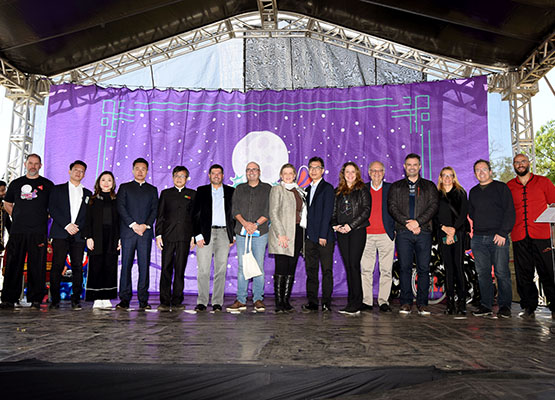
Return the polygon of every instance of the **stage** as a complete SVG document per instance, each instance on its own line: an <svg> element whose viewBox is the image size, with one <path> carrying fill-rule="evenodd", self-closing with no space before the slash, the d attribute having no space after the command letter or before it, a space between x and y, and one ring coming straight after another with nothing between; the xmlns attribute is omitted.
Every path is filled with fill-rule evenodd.
<svg viewBox="0 0 555 400"><path fill-rule="evenodd" d="M347 299L335 299L333 313L303 313L299 311L304 298L294 298L296 313L273 315L272 298L267 297L267 313L253 313L251 308L240 314L206 312L195 314L184 312L96 311L87 303L82 311L72 311L69 302L63 302L60 310L18 308L0 313L0 388L19 397L61 398L70 393L79 393L78 398L253 398L374 398L404 398L417 395L429 398L553 398L555 394L555 349L552 329L555 325L547 309L539 309L534 320L518 318L519 306L514 302L512 319L480 318L455 319L442 313L445 305L431 306L432 316L423 317L414 312L406 317L397 314L398 304L393 303L394 313L384 315L377 310L357 316L345 316L337 312ZM186 296L187 311L195 308L196 296ZM225 304L230 304L234 298L228 297Z"/></svg>

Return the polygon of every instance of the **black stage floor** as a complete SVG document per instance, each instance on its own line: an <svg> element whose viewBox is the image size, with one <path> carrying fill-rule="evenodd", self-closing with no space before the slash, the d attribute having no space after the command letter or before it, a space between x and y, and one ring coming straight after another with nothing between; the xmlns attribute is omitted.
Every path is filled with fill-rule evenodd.
<svg viewBox="0 0 555 400"><path fill-rule="evenodd" d="M336 312L346 301L338 298L332 313L311 313L273 314L271 306L263 313L244 312L240 314L206 312L195 314L184 312L96 311L86 304L83 311L72 311L69 303L63 303L60 310L50 311L45 307L39 311L24 308L0 312L0 394L10 393L19 398L61 398L69 394L78 394L78 398L216 398L296 399L313 398L377 399L426 397L430 399L523 398L555 399L555 348L553 341L555 323L547 309L540 309L533 320L518 318L519 307L514 303L512 319L478 318L457 319L442 314L444 305L432 306L432 316L424 317L415 314L401 316L395 303L393 314L382 314L377 310L357 316L345 316ZM197 297L186 297L187 309L193 309ZM294 299L293 304L299 311L303 299Z"/></svg>

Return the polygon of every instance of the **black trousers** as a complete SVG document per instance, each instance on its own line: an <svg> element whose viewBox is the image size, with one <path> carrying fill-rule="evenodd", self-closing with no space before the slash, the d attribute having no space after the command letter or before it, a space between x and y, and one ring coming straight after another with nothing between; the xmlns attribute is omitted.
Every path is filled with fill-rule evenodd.
<svg viewBox="0 0 555 400"><path fill-rule="evenodd" d="M347 308L358 310L362 305L362 301L363 295L362 291L361 268L360 263L366 242L366 228L362 228L353 230L346 234L338 233L337 238L339 248L346 272L348 289L348 301Z"/></svg>
<svg viewBox="0 0 555 400"><path fill-rule="evenodd" d="M322 304L331 304L331 300L333 289L333 263L334 241L328 241L325 247L310 240L305 240L305 263L307 280L306 285L307 298L309 303L318 305L319 275L320 264L322 271Z"/></svg>
<svg viewBox="0 0 555 400"><path fill-rule="evenodd" d="M463 298L466 302L466 287L464 270L463 259L464 250L463 247L463 240L465 233L457 231L456 233L458 240L454 243L450 245L447 245L442 242L442 238L440 238L440 249L445 268L446 278L445 288L447 297L450 298L454 298L455 290L459 300Z"/></svg>
<svg viewBox="0 0 555 400"><path fill-rule="evenodd" d="M19 298L22 287L23 272L25 261L27 255L27 302L42 302L45 292L46 270L46 260L47 238L46 234L29 233L28 234L15 233L11 235L6 248L7 258L2 294L1 298L3 302L15 303Z"/></svg>
<svg viewBox="0 0 555 400"><path fill-rule="evenodd" d="M86 300L89 301L113 299L117 298L117 279L118 253L109 253L106 251L114 246L110 241L112 237L112 225L103 225L102 244L103 253L95 255L89 253L89 259L86 290Z"/></svg>
<svg viewBox="0 0 555 400"><path fill-rule="evenodd" d="M184 278L185 270L190 248L190 242L181 241L179 242L164 242L162 253L162 266L160 284L160 303L164 305L179 305L183 302ZM173 278L173 291L172 288L172 276Z"/></svg>
<svg viewBox="0 0 555 400"><path fill-rule="evenodd" d="M303 229L298 225L296 225L294 245L294 252L293 256L282 255L278 254L275 255L275 275L295 275L297 265L300 253L303 243Z"/></svg>
<svg viewBox="0 0 555 400"><path fill-rule="evenodd" d="M50 276L50 287L52 304L60 303L60 284L67 254L69 253L70 257L72 273L72 293L71 298L72 302L79 302L82 293L83 283L83 268L82 264L85 245L86 242L76 241L74 236L71 236L66 239L52 239L52 248L53 252L52 261L52 266Z"/></svg>
<svg viewBox="0 0 555 400"><path fill-rule="evenodd" d="M514 260L517 288L517 290L521 299L520 304L523 309L528 309L535 310L538 305L538 293L536 285L533 281L534 277L534 270L537 270L542 287L549 304L550 311L555 311L555 287L553 266L552 253L550 239L533 239L527 236L522 240L513 242Z"/></svg>

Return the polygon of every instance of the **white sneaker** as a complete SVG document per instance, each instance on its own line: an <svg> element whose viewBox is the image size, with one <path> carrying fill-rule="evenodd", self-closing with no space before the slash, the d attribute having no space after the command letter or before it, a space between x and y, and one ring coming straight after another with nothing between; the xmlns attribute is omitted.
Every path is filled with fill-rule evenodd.
<svg viewBox="0 0 555 400"><path fill-rule="evenodd" d="M103 306L103 300L95 300L93 304L93 309L98 309L103 308L104 304Z"/></svg>
<svg viewBox="0 0 555 400"><path fill-rule="evenodd" d="M103 308L110 309L114 308L113 307L112 302L111 304L111 300L107 299L106 300L102 300L103 304Z"/></svg>

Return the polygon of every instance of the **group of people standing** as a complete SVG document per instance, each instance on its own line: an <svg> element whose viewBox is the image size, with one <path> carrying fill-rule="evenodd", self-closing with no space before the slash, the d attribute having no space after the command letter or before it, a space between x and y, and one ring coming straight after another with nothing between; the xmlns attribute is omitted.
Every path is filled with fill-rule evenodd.
<svg viewBox="0 0 555 400"><path fill-rule="evenodd" d="M419 315L428 315L429 268L433 234L437 237L446 272L447 314L466 315L466 285L463 265L464 243L470 232L469 216L473 223L471 246L475 258L482 303L473 314L477 316L492 315L494 295L491 266L497 279L499 316L510 317L512 296L509 262L509 232L514 242L516 280L524 317L533 317L539 301L532 274L537 270L551 310L555 312L555 286L548 224L535 223L536 217L555 201L555 186L548 179L530 173L528 157L519 153L513 160L517 177L506 184L493 180L490 164L485 160L477 160L473 169L479 183L467 194L458 181L454 168L446 167L441 170L437 185L420 176L420 156L411 152L404 159L405 177L391 184L384 181L385 171L383 163L376 161L369 165L370 182L365 184L357 163L347 162L341 167L337 189L324 180L324 161L319 157L310 158L308 168L311 183L305 191L296 183L297 171L292 164L282 165L279 185L272 186L260 180L260 166L254 162L248 163L245 170L246 181L235 188L224 184L224 168L216 163L207 172L210 183L193 190L186 187L190 172L182 165L172 170L173 187L160 191L146 181L149 163L141 157L133 162L133 180L121 185L116 195L115 178L109 170L97 176L93 194L81 184L88 165L78 160L69 165L69 182L58 185L39 175L41 160L37 154L28 155L25 165L28 173L10 184L4 199L4 206L12 221L0 308L11 309L20 297L24 263L27 256L28 287L27 296L32 308L40 308L45 289L45 261L49 216L53 221L49 232L53 253L50 277L51 309L59 308L61 276L69 253L72 270L72 308L79 311L83 283L82 263L85 245L90 256L85 300L94 301L93 308L112 308L111 300L117 297L117 277L118 255L121 250L121 267L118 309L129 309L132 296L131 271L136 257L138 268L137 292L140 310L150 310L148 287L152 240L162 252L159 311L183 310L184 274L190 250L196 246L198 274L197 312L205 311L210 303L213 311L222 311L229 248L236 242L238 259L236 300L226 310L239 312L246 310L249 280L244 277L244 255L251 252L261 271L252 280L253 307L256 312L264 312L264 259L266 247L275 260L274 283L275 313L293 311L290 301L299 255L305 258L307 303L302 306L303 312L332 311L333 255L336 239L345 269L348 289L348 303L339 312L352 315L373 309L373 276L377 258L380 272L378 302L380 312L391 313L390 298L394 252L396 248L400 266L400 314L410 314L413 305L412 272L414 263L418 274L416 305ZM210 302L210 282L212 258L214 262L213 292ZM319 302L320 268L322 280Z"/></svg>

